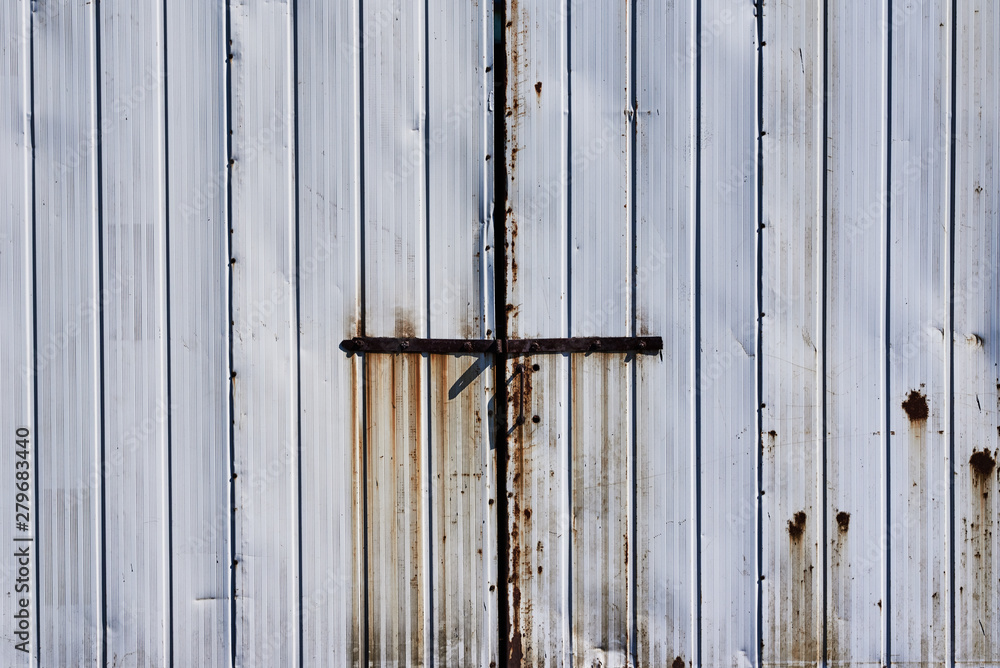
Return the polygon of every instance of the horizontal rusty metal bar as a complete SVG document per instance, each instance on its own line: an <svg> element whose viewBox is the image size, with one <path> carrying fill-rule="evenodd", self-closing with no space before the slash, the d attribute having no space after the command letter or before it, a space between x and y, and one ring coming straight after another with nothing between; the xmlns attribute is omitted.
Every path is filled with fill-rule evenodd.
<svg viewBox="0 0 1000 668"><path fill-rule="evenodd" d="M520 339L451 339L376 337L354 337L343 341L340 346L345 352L364 353L417 353L440 354L481 354L485 353L534 354L593 353L658 353L663 347L662 337L587 337Z"/></svg>

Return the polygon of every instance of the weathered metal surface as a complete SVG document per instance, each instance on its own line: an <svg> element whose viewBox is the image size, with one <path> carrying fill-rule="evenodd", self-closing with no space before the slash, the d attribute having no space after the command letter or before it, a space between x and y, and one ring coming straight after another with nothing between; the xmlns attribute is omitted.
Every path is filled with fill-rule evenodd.
<svg viewBox="0 0 1000 668"><path fill-rule="evenodd" d="M823 32L823 2L815 0L765 7L762 55L762 207L760 223L761 263L760 385L761 521L761 665L820 664L823 658L823 540L829 529L822 502L823 424L820 362L823 343L822 301L823 215L823 50L817 36Z"/></svg>
<svg viewBox="0 0 1000 668"><path fill-rule="evenodd" d="M291 5L250 0L230 5L231 149L229 171L232 206L230 213L230 249L233 427L233 565L236 664L243 666L294 665L301 655L300 566L300 469L298 271L295 132L293 123L295 80L290 55L294 46Z"/></svg>
<svg viewBox="0 0 1000 668"><path fill-rule="evenodd" d="M173 665L228 666L232 661L231 480L230 354L228 292L229 278L227 176L227 97L217 94L226 84L226 19L224 6L192 0L171 3L165 17L165 71L184 74L166 77L165 123L168 133L163 135L162 156L166 163L167 276L169 317L169 436L168 466L171 495L167 515L170 521L169 602L169 644ZM196 33L203 37L193 42L184 36Z"/></svg>
<svg viewBox="0 0 1000 668"><path fill-rule="evenodd" d="M568 336L567 166L568 116L567 18L563 7L538 0L506 2L505 154L507 202L499 201L497 209L504 211L506 258L506 295L507 335L512 338ZM568 387L569 361L567 356L532 357L512 356L502 376L508 384L508 453L506 484L508 492L508 630L508 665L570 665L570 542L571 538ZM523 405L529 415L540 417L517 426L509 417L519 415ZM513 384L515 364L522 364L528 371Z"/></svg>
<svg viewBox="0 0 1000 668"><path fill-rule="evenodd" d="M97 5L53 2L38 2L30 35L32 66L33 177L34 181L33 226L35 345L34 371L37 427L35 431L37 587L38 625L33 635L38 645L40 666L95 666L103 664L105 636L105 576L103 543L105 475L102 467L104 442L101 306L114 288L101 282L101 209L99 194L97 59ZM13 486L5 496L13 501Z"/></svg>
<svg viewBox="0 0 1000 668"><path fill-rule="evenodd" d="M702 41L699 54L701 90L698 147L698 236L695 244L698 333L696 341L698 394L698 488L701 578L700 595L701 666L758 663L760 639L758 616L759 554L758 473L760 389L758 261L759 134L758 59L759 37L754 5L736 0L706 0L701 5L701 25L715 27L716 39Z"/></svg>
<svg viewBox="0 0 1000 668"><path fill-rule="evenodd" d="M123 666L167 665L170 661L169 640L172 632L169 608L170 569L167 448L169 399L167 365L166 233L165 184L165 89L163 78L149 74L164 72L164 7L126 1L106 1L99 6L98 79L101 142L99 155L100 249L101 285L106 288L101 333L104 508L103 569L117 576L105 579L105 663Z"/></svg>
<svg viewBox="0 0 1000 668"><path fill-rule="evenodd" d="M886 3L861 4L837 0L827 5L827 89L826 272L826 322L824 346L826 465L827 588L826 637L828 660L832 666L882 663L887 599L883 548L886 529L885 447L887 434L885 388L886 267L887 67Z"/></svg>
<svg viewBox="0 0 1000 668"><path fill-rule="evenodd" d="M30 654L15 648L19 564L0 562L3 665L75 666L262 665L562 665L567 666L994 665L1000 662L997 316L1000 12L986 0L760 3L714 0L663 2L506 0L504 106L495 104L491 3L373 2L85 3L15 1L0 9L0 427L9 446L24 427L32 448ZM24 536L14 521L18 457L6 449L0 540ZM495 164L506 174L506 199L494 200ZM506 130L506 150L492 144L497 120Z"/></svg>
<svg viewBox="0 0 1000 668"><path fill-rule="evenodd" d="M4 494L17 492L17 472L33 472L36 466L37 436L34 416L35 378L31 371L35 356L34 319L34 282L25 279L33 275L33 209L32 148L30 118L31 100L30 15L28 2L14 2L0 7L0 34L4 42L0 43L0 324L2 339L0 346L0 431L10 443L0 454L0 464L11 473L12 486L3 488ZM37 656L37 646L30 638L37 605L30 605L23 628L17 615L23 615L25 594L37 601L37 550L32 550L32 567L22 574L19 564L11 562L0 565L0 590L11 593L0 604L0 617L5 625L0 646L0 661L6 666L18 667L30 665ZM10 521L0 524L0 538L6 546L16 545L14 539L30 535ZM27 496L32 510L37 509L38 491L33 484ZM16 646L23 641L25 652ZM28 453L21 458L17 452Z"/></svg>
<svg viewBox="0 0 1000 668"><path fill-rule="evenodd" d="M635 92L638 102L635 131L635 313L637 334L662 334L666 342L662 357L638 357L635 382L635 472L636 665L697 666L697 585L698 570L696 509L695 350L695 233L696 79L697 53L692 36L696 33L698 16L696 3L661 3L646 0L636 3Z"/></svg>
<svg viewBox="0 0 1000 668"><path fill-rule="evenodd" d="M942 623L953 606L950 526L951 355L949 299L952 254L950 218L953 0L926 0L920 3L890 7L890 76L887 313L887 343L888 457L887 468L889 545L888 556L888 661L901 666L945 666L951 658L950 626Z"/></svg>
<svg viewBox="0 0 1000 668"><path fill-rule="evenodd" d="M587 337L520 339L433 339L382 337L352 337L341 342L341 349L349 352L366 353L418 353L441 354L506 353L512 354L621 353L642 353L655 354L663 348L662 337Z"/></svg>
<svg viewBox="0 0 1000 668"><path fill-rule="evenodd" d="M955 118L953 272L950 301L953 305L952 337L954 384L950 398L954 414L954 448L950 466L953 477L953 555L954 662L958 665L987 665L997 663L1000 652L1000 535L997 530L1000 515L1000 473L995 463L1000 455L1000 377L997 366L1000 355L1000 200L1000 120L996 111L1000 103L1000 7L993 3L979 0L956 2Z"/></svg>
<svg viewBox="0 0 1000 668"><path fill-rule="evenodd" d="M360 3L301 0L295 3L295 75L294 124L297 129L297 272L300 426L301 598L302 666L359 666L364 658L365 627L364 516L359 510L364 508L362 360L331 353L335 336L358 333L361 320L361 278L359 267L361 236L360 145ZM329 159L334 152L342 159Z"/></svg>

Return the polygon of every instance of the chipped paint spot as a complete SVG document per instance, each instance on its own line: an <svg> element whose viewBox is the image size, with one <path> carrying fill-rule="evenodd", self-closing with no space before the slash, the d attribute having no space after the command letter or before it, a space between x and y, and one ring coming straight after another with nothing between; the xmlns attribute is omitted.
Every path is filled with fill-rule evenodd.
<svg viewBox="0 0 1000 668"><path fill-rule="evenodd" d="M996 465L995 457L987 450L974 450L970 458L969 463L975 473L983 479L988 478L992 473Z"/></svg>
<svg viewBox="0 0 1000 668"><path fill-rule="evenodd" d="M911 423L925 422L929 415L929 409L926 396L917 390L913 390L909 392L906 400L902 403L902 407L906 413Z"/></svg>
<svg viewBox="0 0 1000 668"><path fill-rule="evenodd" d="M806 513L803 511L797 511L793 517L793 519L788 521L787 526L787 530L792 540L797 541L801 538L804 532L806 523Z"/></svg>

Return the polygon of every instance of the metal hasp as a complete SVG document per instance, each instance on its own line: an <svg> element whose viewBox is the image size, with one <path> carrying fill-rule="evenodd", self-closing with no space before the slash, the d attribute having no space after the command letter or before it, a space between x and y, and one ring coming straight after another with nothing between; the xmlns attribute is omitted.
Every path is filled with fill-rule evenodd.
<svg viewBox="0 0 1000 668"><path fill-rule="evenodd" d="M355 337L342 341L341 347L345 352L360 353L414 353L447 354L489 353L500 354L550 354L573 353L658 353L663 347L662 337L648 336L644 337L587 337L520 339L451 339L372 337Z"/></svg>

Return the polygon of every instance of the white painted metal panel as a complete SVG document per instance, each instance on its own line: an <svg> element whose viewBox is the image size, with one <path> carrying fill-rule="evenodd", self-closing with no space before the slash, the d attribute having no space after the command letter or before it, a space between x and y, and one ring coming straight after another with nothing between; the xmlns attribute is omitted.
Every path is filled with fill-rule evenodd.
<svg viewBox="0 0 1000 668"><path fill-rule="evenodd" d="M231 425L230 404L228 158L228 98L218 92L226 89L225 7L220 4L185 0L168 4L166 11L166 62L167 268L169 323L169 448L171 577L170 608L172 612L170 642L173 664L217 668L232 664Z"/></svg>
<svg viewBox="0 0 1000 668"><path fill-rule="evenodd" d="M827 196L825 373L826 421L826 515L828 519L827 647L830 666L884 663L884 614L887 609L885 549L887 498L885 470L887 435L885 392L886 309L887 77L886 3L859 3L831 0L828 4Z"/></svg>
<svg viewBox="0 0 1000 668"><path fill-rule="evenodd" d="M359 2L330 3L322 0L298 2L295 8L296 39L295 48L296 76L298 244L297 276L299 308L301 467L301 592L302 666L360 666L364 655L364 592L362 518L363 501L361 407L362 360L337 353L339 340L359 333L361 313L360 292L360 59Z"/></svg>
<svg viewBox="0 0 1000 668"><path fill-rule="evenodd" d="M100 267L101 249L98 168L100 137L97 85L97 5L51 1L36 2L32 37L35 161L36 358L35 363L37 407L37 524L39 600L39 658L41 666L95 666L103 663L105 638L103 515L102 338L102 309L123 286L116 283L102 284Z"/></svg>
<svg viewBox="0 0 1000 668"><path fill-rule="evenodd" d="M974 0L956 1L955 161L952 300L954 317L953 336L954 383L953 388L954 434L953 469L954 607L954 662L959 665L991 665L1000 661L1000 547L997 524L1000 513L1000 488L996 464L1000 434L1000 314L998 307L1000 284L1000 116L1000 9L996 3Z"/></svg>
<svg viewBox="0 0 1000 668"><path fill-rule="evenodd" d="M696 243L697 291L698 461L700 521L700 665L705 666L757 665L759 650L758 625L758 361L758 87L758 28L753 5L735 0L706 0L701 3L701 26L714 26L713 40L703 39L699 49L699 166L698 235Z"/></svg>
<svg viewBox="0 0 1000 668"><path fill-rule="evenodd" d="M106 662L116 666L168 666L171 628L169 608L168 429L166 278L164 71L164 25L162 5L126 2L102 2L99 12L99 39L101 260L102 285L113 286L103 306L104 509L104 553L106 580Z"/></svg>
<svg viewBox="0 0 1000 668"><path fill-rule="evenodd" d="M489 3L459 3L436 0L427 3L427 117L428 269L428 331L431 336L447 338L490 338L495 330L493 278L493 112L493 10ZM494 395L493 356L434 355L429 358L430 547L432 665L495 666L498 659L497 560L495 458L491 435L491 399Z"/></svg>
<svg viewBox="0 0 1000 668"><path fill-rule="evenodd" d="M505 209L507 333L511 338L568 336L568 276L569 122L568 32L569 16L565 6L539 0L509 0L506 4L506 172L507 200ZM513 665L571 665L570 546L572 526L570 502L569 361L566 356L549 356L512 357L503 375L508 387L507 420L509 433L507 471L509 531L509 656ZM515 422L523 414L523 425Z"/></svg>
<svg viewBox="0 0 1000 668"><path fill-rule="evenodd" d="M633 327L632 148L635 93L632 89L632 5L622 0L597 4L576 3L569 12L569 167L570 171L568 261L569 332L571 336L631 336ZM633 618L632 519L633 484L632 375L634 366L625 362L625 355L605 354L571 355L570 378L571 556L571 618L574 665L620 667L631 663Z"/></svg>
<svg viewBox="0 0 1000 668"><path fill-rule="evenodd" d="M37 498L34 475L36 445L34 411L34 346L33 213L31 123L31 43L29 2L12 2L0 8L0 142L0 242L0 322L3 328L3 342L0 346L0 431L7 446L0 459L11 480L10 490L4 488L3 515L13 520L0 524L0 539L13 550L30 547L29 566L12 560L0 565L0 591L8 592L0 609L0 623L3 627L0 660L6 666L37 665L37 614L39 601L37 593L37 543L24 541L34 537L33 527L37 525Z"/></svg>
<svg viewBox="0 0 1000 668"><path fill-rule="evenodd" d="M761 316L761 540L762 664L819 663L823 660L823 540L828 528L822 505L823 424L820 362L823 344L821 314L824 226L823 203L823 2L809 1L765 6L762 41L762 117Z"/></svg>
<svg viewBox="0 0 1000 668"><path fill-rule="evenodd" d="M889 661L900 666L942 666L950 660L949 624L943 623L951 609L949 513L950 477L950 318L948 309L950 228L949 222L952 5L949 0L930 0L890 5L890 127L888 286L888 353L889 449L888 453L889 531Z"/></svg>
<svg viewBox="0 0 1000 668"><path fill-rule="evenodd" d="M295 134L292 13L289 3L248 0L230 6L232 99L231 226L233 447L234 467L234 552L236 663L242 666L296 665L300 658L300 589L298 327L296 288Z"/></svg>
<svg viewBox="0 0 1000 668"><path fill-rule="evenodd" d="M697 62L695 2L669 4L651 0L636 5L635 92L637 99L635 162L635 326L637 335L662 335L665 347L662 356L639 356L636 369L635 444L635 532L637 645L636 665L685 667L697 664L697 538L695 492L695 352L695 78Z"/></svg>
<svg viewBox="0 0 1000 668"><path fill-rule="evenodd" d="M3 657L12 665L570 665L996 665L998 656L997 436L997 123L1000 13L983 0L751 3L722 0L588 3L506 0L505 106L493 109L492 4L402 0L133 4L13 3L0 11L0 311L3 438L29 426L37 452L37 657L14 648L14 598L2 607ZM520 355L496 370L490 355L345 355L339 340L357 335L493 338L500 330L512 337L663 335L662 355ZM17 537L11 472L5 473L2 538ZM504 123L506 150L492 144L496 121ZM494 165L502 165L507 187L494 194ZM16 564L0 563L9 593Z"/></svg>
<svg viewBox="0 0 1000 668"><path fill-rule="evenodd" d="M364 279L363 332L375 336L426 336L428 331L427 209L426 18L423 6L398 0L364 1L361 22L363 69L363 117ZM430 538L428 494L427 362L419 355L375 356L365 358L366 505L368 608L368 661L375 665L423 665L430 662L429 584Z"/></svg>

